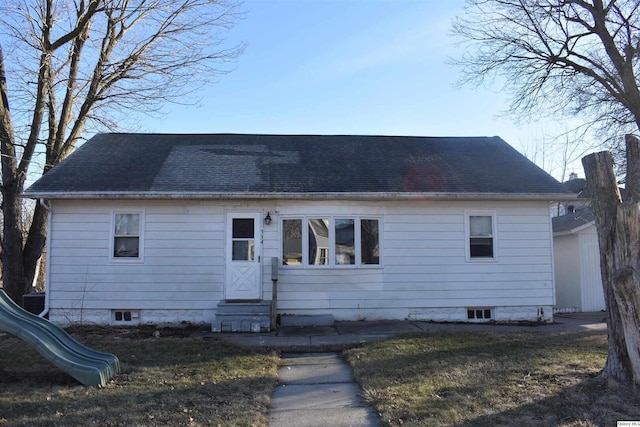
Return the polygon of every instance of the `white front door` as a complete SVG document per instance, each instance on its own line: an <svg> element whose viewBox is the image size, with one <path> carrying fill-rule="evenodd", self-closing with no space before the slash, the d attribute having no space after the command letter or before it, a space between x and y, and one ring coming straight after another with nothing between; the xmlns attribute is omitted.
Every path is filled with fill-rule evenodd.
<svg viewBox="0 0 640 427"><path fill-rule="evenodd" d="M261 213L228 213L226 227L227 234L226 255L225 300L261 300Z"/></svg>

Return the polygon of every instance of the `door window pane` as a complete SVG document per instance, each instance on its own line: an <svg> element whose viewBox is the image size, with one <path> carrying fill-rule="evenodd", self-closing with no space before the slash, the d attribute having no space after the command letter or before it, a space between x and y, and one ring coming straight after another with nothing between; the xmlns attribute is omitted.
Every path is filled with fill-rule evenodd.
<svg viewBox="0 0 640 427"><path fill-rule="evenodd" d="M355 264L355 248L354 219L335 219L335 252L336 264L345 265Z"/></svg>
<svg viewBox="0 0 640 427"><path fill-rule="evenodd" d="M237 261L254 261L254 240L239 240L237 241L233 241L232 246L232 260Z"/></svg>
<svg viewBox="0 0 640 427"><path fill-rule="evenodd" d="M233 227L232 236L235 240L235 238L254 238L254 218L233 218Z"/></svg>
<svg viewBox="0 0 640 427"><path fill-rule="evenodd" d="M372 219L361 219L361 264L379 264L379 231L378 220Z"/></svg>
<svg viewBox="0 0 640 427"><path fill-rule="evenodd" d="M309 265L327 265L329 259L327 255L329 246L329 219L308 219L308 227Z"/></svg>
<svg viewBox="0 0 640 427"><path fill-rule="evenodd" d="M288 219L283 221L283 234L282 238L283 246L282 261L284 265L298 265L302 264L302 219Z"/></svg>

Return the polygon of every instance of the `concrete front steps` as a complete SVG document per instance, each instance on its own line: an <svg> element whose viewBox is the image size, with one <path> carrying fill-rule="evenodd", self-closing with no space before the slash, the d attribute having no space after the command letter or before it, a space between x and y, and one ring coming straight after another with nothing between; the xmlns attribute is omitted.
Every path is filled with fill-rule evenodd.
<svg viewBox="0 0 640 427"><path fill-rule="evenodd" d="M221 301L218 305L216 315L212 327L212 332L252 332L257 333L271 330L271 301L247 302L229 302Z"/></svg>

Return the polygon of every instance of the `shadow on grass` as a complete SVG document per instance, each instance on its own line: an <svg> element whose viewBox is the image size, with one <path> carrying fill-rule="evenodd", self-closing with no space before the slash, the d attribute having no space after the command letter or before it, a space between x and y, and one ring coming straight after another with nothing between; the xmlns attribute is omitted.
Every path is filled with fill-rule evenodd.
<svg viewBox="0 0 640 427"><path fill-rule="evenodd" d="M599 333L571 332L559 333L459 333L411 334L347 351L345 355L354 368L356 378L364 390L367 399L382 415L383 420L390 425L418 426L423 425L514 425L514 419L521 425L604 425L609 425L619 419L640 419L640 398L633 390L618 386L615 390L594 379L604 364L606 356L606 335ZM617 392L624 391L624 398Z"/></svg>
<svg viewBox="0 0 640 427"><path fill-rule="evenodd" d="M570 387L565 387L558 393L536 401L498 412L471 417L465 421L454 424L459 427L530 426L557 426L561 425L582 426L616 426L616 421L629 420L640 420L640 398L632 386L618 384L608 385L606 380L595 377L583 381L577 385Z"/></svg>
<svg viewBox="0 0 640 427"><path fill-rule="evenodd" d="M484 362L495 369L521 369L524 375L538 364L553 362L553 357L548 351L562 352L567 346L596 335L582 332L575 332L556 334L521 333L455 332L440 332L436 333L413 333L398 336L389 340L364 346L370 354L366 359L366 366L350 356L357 368L374 374L382 371L394 378L404 378L409 381L417 381L431 371L445 366L451 369L459 365L464 369L470 360ZM357 355L361 350L357 348L347 352L347 356ZM386 352L375 350L395 347L397 351ZM577 346L569 349L571 353L575 353ZM588 347L590 343L586 342L580 348Z"/></svg>
<svg viewBox="0 0 640 427"><path fill-rule="evenodd" d="M94 425L266 425L268 402L277 377L278 356L272 352L235 346L221 340L206 340L170 337L134 339L110 336L90 337L83 342L96 349L114 353L120 358L123 369L105 388L86 388L45 360L34 350L16 338L3 338L0 342L0 424L19 425L83 426Z"/></svg>
<svg viewBox="0 0 640 427"><path fill-rule="evenodd" d="M0 413L0 424L49 426L130 425L263 425L267 417L267 409L271 390L276 380L264 377L236 379L219 382L185 386L166 383L146 387L142 390L138 387L129 387L117 380L116 384L103 389L86 389L79 387L62 390L58 387L33 395L25 394L14 401L10 408L1 404Z"/></svg>

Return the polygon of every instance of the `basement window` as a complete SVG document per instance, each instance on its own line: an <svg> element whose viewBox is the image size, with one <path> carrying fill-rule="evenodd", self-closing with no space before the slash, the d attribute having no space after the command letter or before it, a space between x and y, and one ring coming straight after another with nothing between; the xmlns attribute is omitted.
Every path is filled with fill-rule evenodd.
<svg viewBox="0 0 640 427"><path fill-rule="evenodd" d="M112 324L121 325L125 325L127 324L132 325L136 325L140 323L140 315L139 310L112 310Z"/></svg>
<svg viewBox="0 0 640 427"><path fill-rule="evenodd" d="M491 320L493 317L492 313L492 309L488 308L467 308L467 320Z"/></svg>

